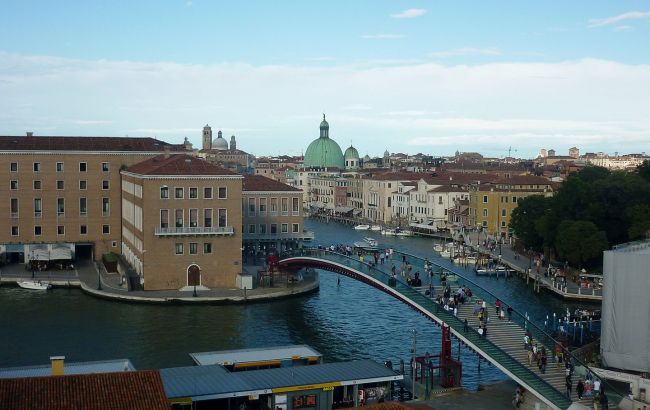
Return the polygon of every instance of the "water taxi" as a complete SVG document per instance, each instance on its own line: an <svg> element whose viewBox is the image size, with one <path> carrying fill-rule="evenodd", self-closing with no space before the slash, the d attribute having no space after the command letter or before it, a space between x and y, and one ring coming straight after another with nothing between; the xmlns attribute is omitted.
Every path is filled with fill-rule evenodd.
<svg viewBox="0 0 650 410"><path fill-rule="evenodd" d="M355 230L368 230L370 229L370 225L365 224L361 224L354 227Z"/></svg>
<svg viewBox="0 0 650 410"><path fill-rule="evenodd" d="M47 282L37 281L32 280L29 280L25 281L19 281L17 282L18 286L25 289L36 290L48 290L52 288L52 285Z"/></svg>

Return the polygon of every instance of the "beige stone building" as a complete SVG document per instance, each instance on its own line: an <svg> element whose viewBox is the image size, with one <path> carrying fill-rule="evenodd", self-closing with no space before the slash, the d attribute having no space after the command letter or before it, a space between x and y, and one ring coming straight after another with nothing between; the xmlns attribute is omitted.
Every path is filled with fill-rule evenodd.
<svg viewBox="0 0 650 410"><path fill-rule="evenodd" d="M305 241L311 241L314 237L314 233L306 230L304 226L304 213L302 199L302 190L260 175L245 176L243 181L242 208L242 228L245 253L274 250L282 251L301 247Z"/></svg>
<svg viewBox="0 0 650 410"><path fill-rule="evenodd" d="M122 254L139 275L145 290L178 289L196 286L211 288L217 287L226 288L235 287L237 275L242 272L241 250L242 236L240 228L242 224L241 200L242 196L242 176L193 156L166 153L136 164L122 171Z"/></svg>
<svg viewBox="0 0 650 410"><path fill-rule="evenodd" d="M47 260L51 258L88 259L100 260L103 253L112 252L119 253L121 248L121 207L120 170L160 154L166 149L172 152L185 150L183 145L174 145L151 138L71 137L34 136L30 132L25 136L0 136L0 198L0 215L4 216L0 225L0 260L23 263L32 259Z"/></svg>

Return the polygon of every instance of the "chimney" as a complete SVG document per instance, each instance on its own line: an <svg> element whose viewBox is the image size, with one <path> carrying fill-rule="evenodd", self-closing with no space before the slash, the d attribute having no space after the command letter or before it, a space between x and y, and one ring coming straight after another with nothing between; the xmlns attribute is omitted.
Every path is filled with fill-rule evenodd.
<svg viewBox="0 0 650 410"><path fill-rule="evenodd" d="M164 148L164 158L167 159L170 157L171 149L169 145L165 145Z"/></svg>
<svg viewBox="0 0 650 410"><path fill-rule="evenodd" d="M29 138L33 137L33 133L32 131L28 131L27 133L26 131L26 137Z"/></svg>
<svg viewBox="0 0 650 410"><path fill-rule="evenodd" d="M52 356L50 357L51 363L51 375L54 376L60 376L64 374L64 364L65 356Z"/></svg>

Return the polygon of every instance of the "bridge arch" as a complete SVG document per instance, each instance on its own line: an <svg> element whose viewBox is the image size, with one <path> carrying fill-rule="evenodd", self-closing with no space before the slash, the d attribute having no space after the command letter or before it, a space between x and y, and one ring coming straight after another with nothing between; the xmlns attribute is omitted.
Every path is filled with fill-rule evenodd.
<svg viewBox="0 0 650 410"><path fill-rule="evenodd" d="M467 332L463 332L463 323L451 313L440 308L438 304L415 290L398 281L397 286L388 286L389 275L361 261L339 254L319 249L315 254L290 256L279 260L279 268L288 269L313 268L338 273L373 287L391 296L415 310L439 326L448 325L453 335L464 344L494 365L507 375L554 409L567 408L573 403L556 389L490 341L480 336L473 329Z"/></svg>

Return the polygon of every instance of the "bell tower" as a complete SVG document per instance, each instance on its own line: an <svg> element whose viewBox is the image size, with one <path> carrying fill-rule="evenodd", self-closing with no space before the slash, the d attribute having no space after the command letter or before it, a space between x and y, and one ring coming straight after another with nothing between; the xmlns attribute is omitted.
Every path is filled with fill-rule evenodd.
<svg viewBox="0 0 650 410"><path fill-rule="evenodd" d="M206 125L203 129L202 138L202 149L206 150L212 148L212 131L211 127L207 124Z"/></svg>
<svg viewBox="0 0 650 410"><path fill-rule="evenodd" d="M236 142L235 135L232 135L230 141L230 150L236 150Z"/></svg>

